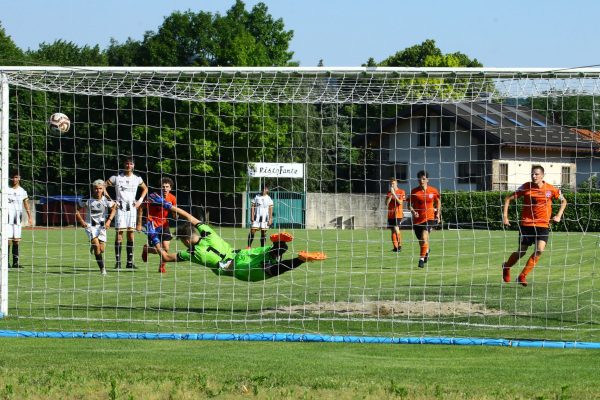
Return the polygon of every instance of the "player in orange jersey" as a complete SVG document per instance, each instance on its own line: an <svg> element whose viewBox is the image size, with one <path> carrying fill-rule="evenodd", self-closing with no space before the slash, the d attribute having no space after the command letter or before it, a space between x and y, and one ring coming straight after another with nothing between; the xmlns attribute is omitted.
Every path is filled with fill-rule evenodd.
<svg viewBox="0 0 600 400"><path fill-rule="evenodd" d="M522 286L527 286L526 277L536 265L548 242L550 221L559 222L567 205L567 201L562 195L560 190L544 181L544 167L535 164L531 170L531 181L524 184L513 193L505 198L503 213L503 223L507 226L511 225L508 218L508 208L512 200L522 197L523 201L520 224L519 249L511 254L506 262L502 264L504 282L511 282L510 269L520 258L524 256L529 246L536 244L535 250L528 260L525 267L519 275L517 280ZM553 199L558 199L562 202L555 216L551 217Z"/></svg>
<svg viewBox="0 0 600 400"><path fill-rule="evenodd" d="M403 217L403 203L406 199L406 195L404 190L398 188L397 181L395 178L391 178L390 184L390 188L386 196L386 204L388 208L387 215L388 227L391 231L391 237L393 245L393 252L401 252L402 242L400 227Z"/></svg>
<svg viewBox="0 0 600 400"><path fill-rule="evenodd" d="M147 224L151 223L160 240L159 246L168 252L171 241L173 237L170 231L168 218L170 211L164 209L160 206L147 202ZM170 178L166 177L161 180L161 197L173 205L176 205L176 198L171 192L174 186L174 181ZM147 262L148 253L157 254L161 255L160 250L151 245L145 244L142 253L142 261ZM158 272L162 273L166 273L166 264L161 260ZM172 217L176 218L177 216L174 212ZM141 212L138 217L141 219Z"/></svg>
<svg viewBox="0 0 600 400"><path fill-rule="evenodd" d="M441 222L441 198L437 189L428 185L429 180L427 171L418 171L417 176L420 185L412 189L408 201L409 208L413 216L413 229L420 245L420 256L418 264L418 268L424 268L424 264L427 263L429 254L429 237L431 229L436 226Z"/></svg>

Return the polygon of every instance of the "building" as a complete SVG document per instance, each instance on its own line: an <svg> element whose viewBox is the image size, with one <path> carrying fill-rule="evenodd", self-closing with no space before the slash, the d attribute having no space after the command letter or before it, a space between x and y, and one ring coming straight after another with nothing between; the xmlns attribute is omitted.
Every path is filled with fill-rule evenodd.
<svg viewBox="0 0 600 400"><path fill-rule="evenodd" d="M419 104L408 106L392 118L383 123L381 132L360 135L355 138L354 145L367 147L376 154L373 158L380 161L379 165L371 165L367 192L385 192L387 188L385 181L392 176L412 186L416 185L416 173L423 169L429 171L431 184L443 190L512 190L530 179L530 169L533 164L540 164L546 169L546 181L560 187L572 188L598 170L591 164L583 173L578 173L578 167L598 155L599 142L554 123L541 114L525 106L501 104L489 102L473 103Z"/></svg>

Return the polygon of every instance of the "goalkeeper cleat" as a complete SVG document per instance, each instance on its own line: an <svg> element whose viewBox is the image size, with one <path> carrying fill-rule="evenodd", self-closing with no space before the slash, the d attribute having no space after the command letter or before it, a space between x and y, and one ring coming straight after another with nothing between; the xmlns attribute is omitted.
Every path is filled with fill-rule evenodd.
<svg viewBox="0 0 600 400"><path fill-rule="evenodd" d="M166 269L166 263L161 263L159 267L159 268L158 272L162 274L166 273L167 272Z"/></svg>
<svg viewBox="0 0 600 400"><path fill-rule="evenodd" d="M279 242L290 242L293 240L293 236L289 233L285 232L280 232L282 233L273 234L270 236L270 240L274 243Z"/></svg>
<svg viewBox="0 0 600 400"><path fill-rule="evenodd" d="M326 254L320 252L316 252L300 251L298 254L298 258L303 261L305 262L320 261L327 259L327 258Z"/></svg>
<svg viewBox="0 0 600 400"><path fill-rule="evenodd" d="M525 287L529 285L528 284L526 280L526 278L524 274L520 274L517 279L517 282L523 286Z"/></svg>
<svg viewBox="0 0 600 400"><path fill-rule="evenodd" d="M502 265L502 269L503 281L506 283L510 283L511 281L511 279L510 268L509 268L505 266L507 264L503 263Z"/></svg>
<svg viewBox="0 0 600 400"><path fill-rule="evenodd" d="M143 249L141 256L143 262L147 262L148 258L148 245L146 244L144 244Z"/></svg>
<svg viewBox="0 0 600 400"><path fill-rule="evenodd" d="M425 264L424 266L425 263L424 258L420 258L418 264L418 268L424 268Z"/></svg>

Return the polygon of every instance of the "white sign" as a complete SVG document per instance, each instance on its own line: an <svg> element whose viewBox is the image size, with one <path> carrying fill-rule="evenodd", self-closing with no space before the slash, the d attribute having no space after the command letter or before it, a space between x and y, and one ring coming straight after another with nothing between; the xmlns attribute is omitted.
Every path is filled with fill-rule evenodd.
<svg viewBox="0 0 600 400"><path fill-rule="evenodd" d="M248 168L248 174L252 177L268 177L291 178L304 178L304 164L300 163L249 163Z"/></svg>

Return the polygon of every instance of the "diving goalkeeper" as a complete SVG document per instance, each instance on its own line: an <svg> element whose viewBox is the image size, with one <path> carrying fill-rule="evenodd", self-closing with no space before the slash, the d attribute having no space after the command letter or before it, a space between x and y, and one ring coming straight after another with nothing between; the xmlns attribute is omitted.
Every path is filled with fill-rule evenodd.
<svg viewBox="0 0 600 400"><path fill-rule="evenodd" d="M162 206L165 210L169 210L186 219L188 223L180 223L176 235L188 249L173 253L169 253L160 247L160 239L152 224L146 224L146 233L149 237L149 241L161 255L163 262L173 262L188 261L208 267L214 274L232 276L240 280L254 282L266 280L296 268L306 262L325 260L326 254L319 252L311 252L301 251L295 259L281 260L288 247L286 243L293 240L292 235L286 232L271 235L272 245L250 249L235 250L214 231L210 226L203 224L190 214L166 201L157 193L152 193L148 198L151 203Z"/></svg>

